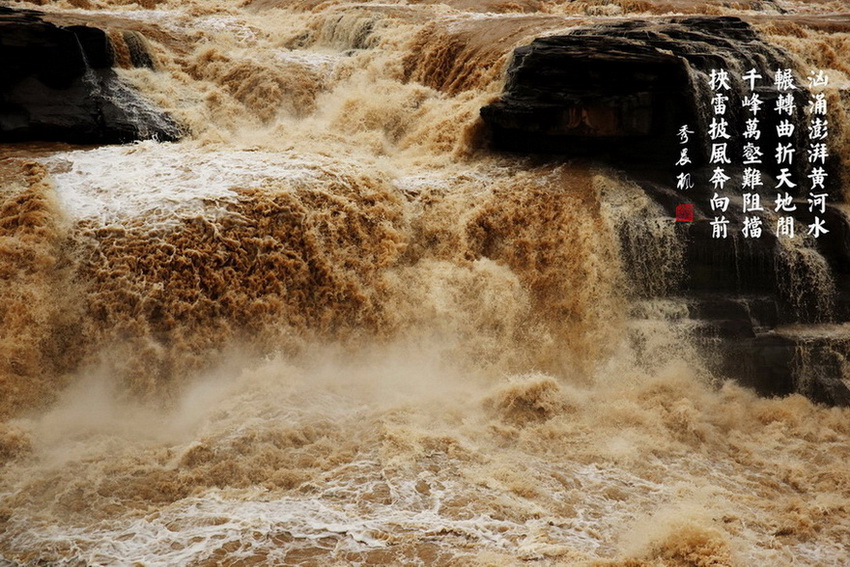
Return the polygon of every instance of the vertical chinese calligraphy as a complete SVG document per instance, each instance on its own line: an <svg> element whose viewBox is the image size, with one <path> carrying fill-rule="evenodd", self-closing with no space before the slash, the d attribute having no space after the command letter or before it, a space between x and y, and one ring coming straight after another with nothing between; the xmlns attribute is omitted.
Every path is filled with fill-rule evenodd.
<svg viewBox="0 0 850 567"><path fill-rule="evenodd" d="M680 153L679 158L675 165L677 167L684 168L693 162L688 154L689 150L688 144L690 140L690 135L695 133L690 129L689 125L685 124L680 127L677 134L680 146ZM676 206L676 222L693 222L693 206L690 204L681 204ZM694 183L691 177L691 172L687 170L678 172L677 179L677 189L682 190L690 189L694 187Z"/></svg>
<svg viewBox="0 0 850 567"><path fill-rule="evenodd" d="M776 127L777 141L775 156L775 162L779 170L776 181L775 189L777 193L774 211L778 214L776 229L777 236L795 237L794 229L795 224L793 215L785 214L796 211L796 206L793 202L793 197L788 191L798 186L792 179L792 168L794 161L795 150L792 137L795 129L793 122L796 110L793 91L797 89L791 69L777 69L774 76L774 84L779 94L776 100L774 109L778 116L779 121ZM784 192L779 191L784 188Z"/></svg>
<svg viewBox="0 0 850 567"><path fill-rule="evenodd" d="M758 69L754 67L736 74L721 68L711 69L706 77L709 95L708 103L709 115L702 124L704 129L708 167L704 177L692 178L693 171L684 168L692 163L687 144L694 132L689 125L682 125L677 133L681 147L676 167L681 168L676 179L678 190L691 189L707 180L707 185L700 192L709 197L708 204L712 212L711 238L725 239L739 226L744 239L759 239L767 229L780 238L793 239L803 234L802 224L809 226L805 236L817 238L830 232L826 225L828 192L826 183L829 175L827 170L829 122L827 118L828 104L825 88L828 84L828 77L823 70L815 70L808 77L808 92L790 68ZM766 212L763 202L772 190L776 195ZM727 187L739 185L741 194L725 195ZM739 105L742 110L741 114L727 113L728 108ZM809 95L808 105L802 109L806 91ZM740 102L735 96L740 84ZM804 121L807 138L803 140ZM764 154L769 150L773 160ZM736 212L739 202L741 216Z"/></svg>
<svg viewBox="0 0 850 567"><path fill-rule="evenodd" d="M748 94L742 98L742 106L746 111L745 128L743 135L745 142L742 150L743 168L741 183L742 193L742 211L744 215L742 232L745 238L761 238L763 218L755 213L764 211L758 190L764 185L762 172L763 154L760 144L761 137L760 122L760 112L763 101L756 89L756 83L764 77L753 68L745 73L742 78L748 89Z"/></svg>
<svg viewBox="0 0 850 567"><path fill-rule="evenodd" d="M709 162L713 168L710 180L714 190L714 195L710 202L711 208L715 215L719 212L720 216L715 216L711 222L712 228L712 238L726 238L728 234L727 226L730 222L725 215L729 205L729 199L720 197L717 191L722 191L730 177L726 172L725 165L732 163L728 156L729 140L731 136L728 132L728 123L725 117L729 100L730 80L728 72L723 69L714 69L710 72L709 82L713 95L711 102L713 113L712 119L708 131L711 142L711 151Z"/></svg>
<svg viewBox="0 0 850 567"><path fill-rule="evenodd" d="M681 145L679 158L675 165L678 167L683 167L693 162L688 155L689 149L687 145L690 140L690 135L694 133L687 124L681 126L677 134ZM677 180L677 189L684 190L693 188L694 184L691 178L691 174L688 170L678 173Z"/></svg>
<svg viewBox="0 0 850 567"><path fill-rule="evenodd" d="M825 190L825 184L828 174L824 167L828 153L826 140L828 135L827 104L825 93L814 90L824 88L828 83L828 77L819 69L816 73L812 73L808 78L812 96L809 107L808 150L808 160L810 172L807 176L810 182L808 196L809 212L814 214L813 222L808 225L808 234L816 238L829 231L820 215L825 214L827 194Z"/></svg>

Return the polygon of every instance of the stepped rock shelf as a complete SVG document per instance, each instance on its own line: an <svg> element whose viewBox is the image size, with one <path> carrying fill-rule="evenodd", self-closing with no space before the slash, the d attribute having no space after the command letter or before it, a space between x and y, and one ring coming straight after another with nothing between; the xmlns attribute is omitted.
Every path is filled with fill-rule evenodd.
<svg viewBox="0 0 850 567"><path fill-rule="evenodd" d="M119 79L115 71L116 55L108 32L98 27L51 22L50 16L38 12L0 7L0 142L40 140L87 144L102 143L123 143L143 139L171 141L180 138L181 130L177 123L165 113L156 109L127 84ZM144 50L143 40L137 33L127 30L112 30L116 37L120 37L129 53L129 65L151 66L151 59Z"/></svg>
<svg viewBox="0 0 850 567"><path fill-rule="evenodd" d="M480 110L489 128L494 148L514 152L599 160L625 170L657 204L657 216L645 222L668 222L681 244L680 278L664 292L668 299L685 305L695 341L703 345L706 361L713 370L771 396L799 392L823 404L850 406L850 292L850 223L841 208L830 205L824 214L831 232L812 243L798 238L793 245L781 241L767 225L760 239L743 238L740 191L723 191L733 201L725 214L731 221L728 239L712 238L710 199L714 192L710 179L710 138L706 129L710 118L708 76L711 69L729 69L733 92L747 92L739 77L752 67L769 80L779 68L795 68L791 56L762 40L749 24L735 17L678 17L605 23L574 30L566 35L542 37L515 51L501 98ZM687 193L676 189L677 130L681 124L693 124L692 171L696 186ZM634 280L640 278L640 266L652 261L639 244L622 231L623 257ZM825 167L830 173L830 203L842 201L841 152L833 148ZM762 148L776 147L778 114L762 112ZM793 141L799 157L794 166L797 179L805 179L805 127L799 121ZM767 158L762 203L772 203L777 168ZM798 205L795 215L800 223L810 221L802 182L792 192ZM696 215L693 223L673 223L676 204L692 203ZM771 79L755 89L770 109L779 94ZM745 116L740 104L729 105L728 123L743 124ZM742 136L732 136L728 155L741 156ZM796 107L804 107L810 95L804 87L794 91ZM732 163L726 169L732 179L740 178L742 168ZM657 299L638 290L636 300Z"/></svg>

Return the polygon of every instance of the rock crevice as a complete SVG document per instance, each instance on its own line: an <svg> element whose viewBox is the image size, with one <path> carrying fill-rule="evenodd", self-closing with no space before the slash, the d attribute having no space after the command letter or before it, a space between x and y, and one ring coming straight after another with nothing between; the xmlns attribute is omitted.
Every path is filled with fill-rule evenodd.
<svg viewBox="0 0 850 567"><path fill-rule="evenodd" d="M155 108L130 86L121 81L113 69L115 55L107 32L97 27L82 25L61 26L48 21L38 12L0 7L0 142L11 142L37 140L87 144L108 143L123 143L143 139L173 141L181 136L181 128L167 113Z"/></svg>

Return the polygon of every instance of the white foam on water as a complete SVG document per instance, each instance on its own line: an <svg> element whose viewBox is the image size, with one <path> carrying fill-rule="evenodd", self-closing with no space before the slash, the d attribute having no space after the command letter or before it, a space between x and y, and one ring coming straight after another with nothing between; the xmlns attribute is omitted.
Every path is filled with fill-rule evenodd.
<svg viewBox="0 0 850 567"><path fill-rule="evenodd" d="M153 23L165 25L172 25L175 20L184 16L183 11L177 10L160 8L156 9L145 9L141 8L137 5L129 5L122 9L118 7L112 10L104 9L95 10L81 9L68 10L63 8L53 9L48 5L44 6L40 6L39 10L48 12L67 13L74 15L99 17L104 16L116 17L148 23Z"/></svg>
<svg viewBox="0 0 850 567"><path fill-rule="evenodd" d="M150 566L187 565L216 559L218 550L225 549L228 560L265 556L267 561L283 561L287 553L300 549L322 550L328 557L388 548L407 542L436 542L472 552L487 550L512 553L527 561L582 554L599 558L615 555L620 537L628 540L634 530L644 529L651 518L686 512L686 503L693 497L717 502L701 505L707 515L722 512L725 500L734 500L736 492L748 487L732 484L727 469L695 454L687 466L702 462L711 485L698 490L688 485L674 466L663 483L650 481L613 466L590 464L564 471L575 486L547 496L566 498L580 491L582 497L571 518L552 515L543 507L523 522L494 518L487 514L473 514L460 518L442 514L442 505L458 494L496 501L505 497L492 487L474 486L441 478L432 485L426 506L416 505L423 496L416 492L416 478L408 478L392 485L392 503L367 502L360 497L384 479L373 476L381 468L378 462L353 463L350 467L362 466L364 476L347 474L344 481L326 486L317 494L282 496L259 489L214 489L170 504L153 513L101 522L94 526L78 527L30 523L25 531L9 526L20 535L10 543L30 547L74 549L74 559L97 565L141 563ZM819 546L809 542L775 550L767 543L763 546L750 546L735 559L746 564L797 565L841 565L842 550L836 545ZM611 487L620 487L631 495L627 501L609 497ZM430 473L420 473L420 479L435 480ZM749 527L741 526L741 536L749 536Z"/></svg>
<svg viewBox="0 0 850 567"><path fill-rule="evenodd" d="M74 221L90 221L103 226L121 223L130 219L144 218L152 222L175 220L201 214L214 216L225 213L227 205L238 202L240 195L233 189L257 187L265 183L285 181L294 184L314 183L319 177L315 165L291 154L238 150L216 151L188 150L183 144L178 151L175 145L144 142L130 146L113 146L59 153L41 160L51 173L61 208Z"/></svg>
<svg viewBox="0 0 850 567"><path fill-rule="evenodd" d="M194 21L195 27L207 31L218 33L226 33L231 34L243 41L248 42L252 42L256 41L258 37L255 29L248 25L245 21L233 16L206 16L208 17L199 18Z"/></svg>
<svg viewBox="0 0 850 567"><path fill-rule="evenodd" d="M579 484L599 495L587 498L573 519L550 517L541 508L541 516L520 523L479 514L463 518L453 518L441 513L442 504L454 496L466 495L483 489L441 479L433 484L428 507L417 507L414 501L422 497L415 490L416 479L407 479L393 486L393 502L389 504L369 503L360 498L378 480L348 475L343 484L327 486L319 495L289 496L282 497L260 490L213 490L181 500L143 517L110 521L83 528L52 525L31 526L18 537L27 541L14 542L31 546L34 540L47 549L58 544L75 548L77 557L90 564L139 563L151 566L188 564L211 559L217 549L231 542L227 557L234 559L263 553L280 561L289 549L322 547L329 552L360 552L387 547L413 538L419 542L455 540L460 547L518 551L529 560L559 554L558 548L590 552L599 551L601 524L609 528L629 522L629 511L603 495L602 489L613 482L634 489L642 486L647 495L663 493L664 487L618 471L606 471L590 464L573 471ZM377 470L380 463L362 463L366 469ZM281 535L287 538L286 546L273 540Z"/></svg>
<svg viewBox="0 0 850 567"><path fill-rule="evenodd" d="M273 52L274 56L279 60L283 62L299 64L312 70L324 73L330 73L339 62L345 59L345 57L336 53L325 53L317 51L300 49L296 50L280 49Z"/></svg>

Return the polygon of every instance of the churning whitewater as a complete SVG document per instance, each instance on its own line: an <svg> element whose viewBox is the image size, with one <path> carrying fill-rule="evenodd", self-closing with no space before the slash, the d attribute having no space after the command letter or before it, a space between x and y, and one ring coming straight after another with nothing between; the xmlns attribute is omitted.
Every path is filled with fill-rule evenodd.
<svg viewBox="0 0 850 567"><path fill-rule="evenodd" d="M695 345L684 304L663 295L682 275L683 246L653 200L622 172L591 160L527 158L490 151L478 111L500 94L512 50L539 37L620 17L653 17L651 2L360 3L199 0L65 0L8 4L137 34L110 33L121 79L182 126L182 141L96 146L26 143L0 147L0 565L385 565L808 566L847 565L850 536L850 409L818 406L800 395L765 399L715 373ZM759 31L792 52L800 64L829 69L833 85L847 85L850 36L765 21ZM672 1L660 12L689 13L705 8ZM133 67L131 57L142 42L152 64ZM838 112L835 138L850 137L850 126ZM847 6L815 2L824 14ZM787 10L816 9L784 1ZM712 4L713 13L738 13Z"/></svg>

